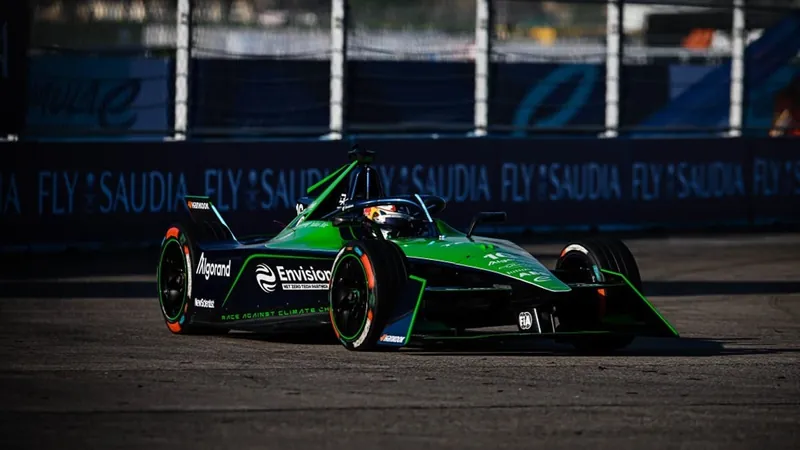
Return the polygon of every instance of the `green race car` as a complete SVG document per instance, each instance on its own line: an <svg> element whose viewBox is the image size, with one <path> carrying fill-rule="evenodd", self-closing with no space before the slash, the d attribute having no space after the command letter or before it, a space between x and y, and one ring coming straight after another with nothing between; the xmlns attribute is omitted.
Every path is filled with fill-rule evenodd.
<svg viewBox="0 0 800 450"><path fill-rule="evenodd" d="M626 346L637 336L678 337L677 332L642 295L642 284L635 259L623 242L611 239L576 241L565 245L553 269L546 268L526 250L510 241L472 235L477 224L504 221L504 212L479 212L465 234L436 217L447 206L444 198L428 195L386 196L377 171L372 165L374 153L356 148L350 152L351 161L308 189L308 196L298 201L296 217L275 236L237 239L208 197L186 196L190 220L169 227L163 239L157 273L159 300L164 320L172 333L226 333L231 330L266 331L287 328L305 330L327 326L348 350L386 349L458 341L541 337L568 342L583 351L609 351ZM516 325L516 329L502 331L497 328Z"/></svg>

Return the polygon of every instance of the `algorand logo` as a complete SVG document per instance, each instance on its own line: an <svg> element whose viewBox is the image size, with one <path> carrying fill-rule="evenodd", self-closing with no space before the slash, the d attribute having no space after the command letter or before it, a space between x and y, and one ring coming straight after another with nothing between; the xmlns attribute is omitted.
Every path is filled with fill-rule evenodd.
<svg viewBox="0 0 800 450"><path fill-rule="evenodd" d="M196 270L196 274L201 275L207 280L213 275L214 276L230 277L231 261L229 260L227 264L217 263L218 264L209 263L202 252Z"/></svg>
<svg viewBox="0 0 800 450"><path fill-rule="evenodd" d="M270 293L274 291L277 285L276 282L276 277L273 271L268 265L264 264L259 264L256 268L256 279L260 288L265 292Z"/></svg>
<svg viewBox="0 0 800 450"><path fill-rule="evenodd" d="M315 269L312 265L307 268L301 266L289 269L283 266L275 266L275 270L266 264L259 264L256 268L256 279L259 285L264 292L271 293L276 289L279 281L283 290L327 290L331 275L331 270Z"/></svg>

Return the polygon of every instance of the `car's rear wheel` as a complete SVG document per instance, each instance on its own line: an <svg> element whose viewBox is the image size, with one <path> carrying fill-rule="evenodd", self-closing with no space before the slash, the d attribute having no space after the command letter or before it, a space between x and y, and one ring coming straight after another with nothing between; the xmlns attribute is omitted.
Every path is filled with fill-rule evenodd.
<svg viewBox="0 0 800 450"><path fill-rule="evenodd" d="M162 242L157 270L157 279L158 295L162 316L168 329L175 334L216 334L227 333L228 329L196 325L191 323L192 307L191 303L192 293L192 271L194 256L193 237L189 234L187 225L176 224L169 227Z"/></svg>
<svg viewBox="0 0 800 450"><path fill-rule="evenodd" d="M349 242L342 248L334 261L329 292L329 302L331 322L335 335L348 350L375 350L380 335L386 324L394 306L397 293L401 290L407 279L407 272L405 258L401 250L393 242L380 240L363 240Z"/></svg>
<svg viewBox="0 0 800 450"><path fill-rule="evenodd" d="M642 283L637 263L629 249L622 241L615 239L588 239L569 243L562 249L555 268L563 273L563 280L569 282L598 283L606 281L606 274L601 270L606 270L621 274L638 290L642 291ZM596 296L572 308L566 305L557 306L558 327L556 331L578 332L588 330L596 330L606 311L607 294L605 289L598 289ZM628 346L633 340L635 336L614 334L606 335L593 334L584 336L577 335L563 340L573 345L578 351L592 353L613 351Z"/></svg>

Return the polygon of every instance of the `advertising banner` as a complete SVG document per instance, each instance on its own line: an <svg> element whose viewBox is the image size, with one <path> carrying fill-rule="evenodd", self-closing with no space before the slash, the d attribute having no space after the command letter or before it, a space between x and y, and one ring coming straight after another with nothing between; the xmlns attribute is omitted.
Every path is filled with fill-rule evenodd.
<svg viewBox="0 0 800 450"><path fill-rule="evenodd" d="M42 55L31 58L28 91L27 131L30 137L71 138L93 138L129 140L160 139L169 132L172 107L170 89L171 81L170 62L168 58L125 57L63 55Z"/></svg>
<svg viewBox="0 0 800 450"><path fill-rule="evenodd" d="M445 139L364 141L359 144L377 151L376 166L390 194L421 193L440 195L449 202L441 217L464 230L476 212L506 210L509 221L491 232L541 231L593 226L610 229L639 228L651 225L680 226L747 224L777 220L800 221L800 157L792 140L706 139L664 140L534 140ZM187 193L210 196L236 235L270 234L294 217L296 200L305 195L306 189L345 162L349 144L331 141L282 143L115 143L112 158L106 143L15 143L4 146L5 153L12 153L15 165L0 170L0 236L3 246L89 242L111 245L127 242L155 242L170 223L188 219L183 198Z"/></svg>

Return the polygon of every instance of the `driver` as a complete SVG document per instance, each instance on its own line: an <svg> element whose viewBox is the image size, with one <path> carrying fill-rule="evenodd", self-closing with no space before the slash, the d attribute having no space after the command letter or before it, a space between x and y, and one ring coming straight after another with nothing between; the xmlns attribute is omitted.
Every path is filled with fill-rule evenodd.
<svg viewBox="0 0 800 450"><path fill-rule="evenodd" d="M365 217L378 225L385 239L391 239L413 235L413 217L409 214L402 212L394 205L383 205L364 208L363 212Z"/></svg>

